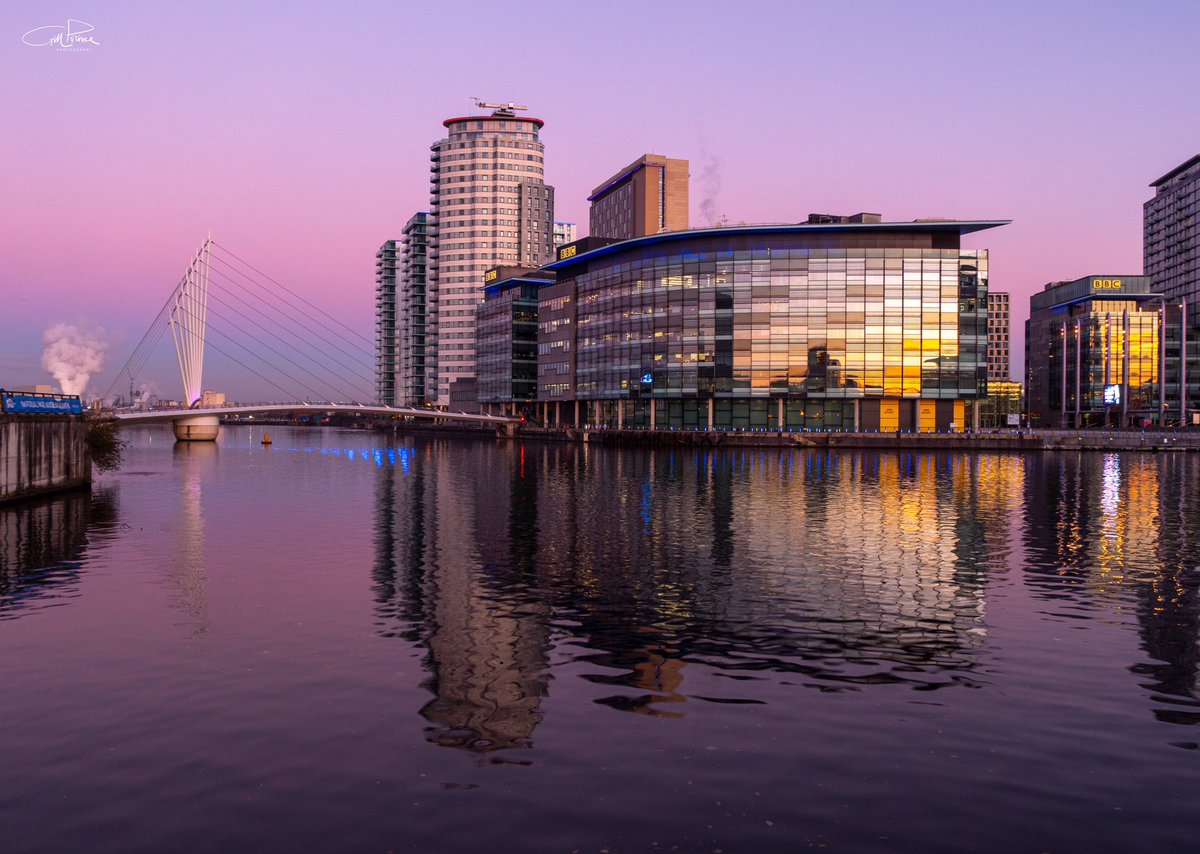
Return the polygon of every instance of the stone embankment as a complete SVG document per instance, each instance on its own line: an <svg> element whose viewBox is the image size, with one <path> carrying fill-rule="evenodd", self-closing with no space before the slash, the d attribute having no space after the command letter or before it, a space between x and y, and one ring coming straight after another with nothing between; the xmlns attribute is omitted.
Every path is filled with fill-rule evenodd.
<svg viewBox="0 0 1200 854"><path fill-rule="evenodd" d="M86 446L87 423L84 416L36 415L0 415L0 502L24 498L89 485L91 481L91 465Z"/></svg>

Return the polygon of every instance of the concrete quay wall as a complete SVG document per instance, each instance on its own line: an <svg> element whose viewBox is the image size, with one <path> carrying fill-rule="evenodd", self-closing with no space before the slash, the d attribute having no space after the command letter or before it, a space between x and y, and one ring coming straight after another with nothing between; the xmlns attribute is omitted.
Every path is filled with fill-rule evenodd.
<svg viewBox="0 0 1200 854"><path fill-rule="evenodd" d="M87 485L91 483L91 465L86 446L87 423L83 416L17 416L0 414L0 502L24 498Z"/></svg>

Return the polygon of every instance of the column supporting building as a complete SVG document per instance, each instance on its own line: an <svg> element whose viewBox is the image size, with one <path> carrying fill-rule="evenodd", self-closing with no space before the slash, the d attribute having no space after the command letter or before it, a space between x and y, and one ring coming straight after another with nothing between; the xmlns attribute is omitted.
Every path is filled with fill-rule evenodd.
<svg viewBox="0 0 1200 854"><path fill-rule="evenodd" d="M1075 362L1075 401L1074 428L1079 429L1081 425L1082 386L1081 381L1082 328L1080 321L1076 319L1075 326L1075 341L1076 345Z"/></svg>
<svg viewBox="0 0 1200 854"><path fill-rule="evenodd" d="M1121 428L1128 427L1129 374L1130 368L1130 323L1129 310L1125 309L1122 316L1123 353L1122 366L1121 416Z"/></svg>
<svg viewBox="0 0 1200 854"><path fill-rule="evenodd" d="M1180 327L1181 331L1180 336L1180 422L1181 426L1186 426L1187 422L1187 307L1186 297L1180 302L1181 314Z"/></svg>
<svg viewBox="0 0 1200 854"><path fill-rule="evenodd" d="M1062 343L1061 364L1061 383L1060 428L1066 428L1067 412L1067 385L1068 381L1067 358L1068 349L1067 345L1068 339L1068 329L1066 321L1063 321L1061 332Z"/></svg>

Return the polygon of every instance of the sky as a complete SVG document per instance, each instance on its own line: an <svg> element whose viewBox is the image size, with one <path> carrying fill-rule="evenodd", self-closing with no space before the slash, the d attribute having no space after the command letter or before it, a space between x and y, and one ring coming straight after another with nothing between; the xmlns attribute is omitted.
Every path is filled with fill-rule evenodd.
<svg viewBox="0 0 1200 854"><path fill-rule="evenodd" d="M374 253L414 212L428 209L428 156L446 118L475 112L471 98L523 104L545 122L546 181L556 187L556 219L587 223L587 192L622 166L648 151L691 160L692 225L706 199L731 223L803 221L809 213L881 212L886 222L928 217L1013 220L1011 225L964 238L966 247L990 249L991 288L1013 294L1015 371L1019 370L1028 297L1048 282L1097 274L1141 273L1142 209L1152 181L1200 151L1199 2L757 2L576 2L296 3L6 0L0 17L0 387L52 381L41 365L44 330L63 322L102 330L109 367L93 378L88 391L102 392L144 333L206 234L370 339L374 333ZM276 391L210 352L203 384L243 400L277 399ZM88 50L66 52L23 42L24 33L71 18L93 25ZM181 396L179 372L165 346L145 377L164 396Z"/></svg>

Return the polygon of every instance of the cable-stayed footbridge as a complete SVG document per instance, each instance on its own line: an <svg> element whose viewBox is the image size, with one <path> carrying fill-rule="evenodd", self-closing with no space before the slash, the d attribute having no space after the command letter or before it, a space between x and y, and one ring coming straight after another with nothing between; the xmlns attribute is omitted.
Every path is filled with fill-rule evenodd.
<svg viewBox="0 0 1200 854"><path fill-rule="evenodd" d="M285 412L356 413L493 424L510 434L520 419L413 407L396 407L377 403L374 392L374 343L209 237L200 247L183 275L104 396L108 401L128 385L132 402L136 381L169 331L183 386L183 406L165 409L114 411L115 418L123 424L171 421L177 440L216 440L221 417ZM203 373L206 350L211 350L282 393L283 402L204 406Z"/></svg>

